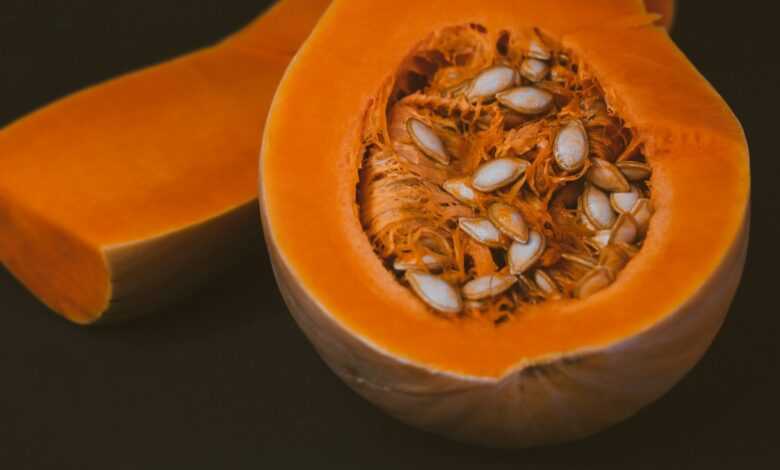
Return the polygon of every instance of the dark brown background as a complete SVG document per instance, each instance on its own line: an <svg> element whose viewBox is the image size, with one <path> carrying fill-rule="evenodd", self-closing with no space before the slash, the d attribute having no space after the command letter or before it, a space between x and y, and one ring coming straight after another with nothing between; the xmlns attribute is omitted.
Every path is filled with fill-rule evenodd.
<svg viewBox="0 0 780 470"><path fill-rule="evenodd" d="M256 468L271 461L282 467L399 468L445 465L449 468L491 464L505 468L733 468L739 465L779 468L778 431L778 281L777 277L779 148L777 27L772 13L764 10L772 2L682 2L673 38L729 102L744 125L751 145L753 172L753 227L746 273L727 322L707 356L672 392L625 423L575 444L513 452L484 450L460 445L406 427L383 414L349 390L322 363L292 321L274 285L267 258L260 254L162 315L115 329L82 329L69 324L47 311L3 270L0 275L0 468ZM0 125L70 92L212 42L243 25L266 6L259 0L156 0L3 0L0 6Z"/></svg>

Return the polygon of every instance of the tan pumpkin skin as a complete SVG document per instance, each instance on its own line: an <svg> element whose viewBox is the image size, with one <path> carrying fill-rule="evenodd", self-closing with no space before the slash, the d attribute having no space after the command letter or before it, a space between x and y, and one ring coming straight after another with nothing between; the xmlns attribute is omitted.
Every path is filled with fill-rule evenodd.
<svg viewBox="0 0 780 470"><path fill-rule="evenodd" d="M455 439L493 447L524 447L567 441L587 436L625 419L669 390L704 354L722 323L742 274L749 231L749 176L747 148L739 124L724 103L661 31L643 22L641 5L614 12L615 3L591 4L590 17L576 14L578 2L555 1L555 11L574 11L569 17L552 19L546 2L504 2L484 2L475 13L466 1L431 2L420 15L436 16L437 27L478 21L494 31L526 19L561 37L563 43L585 58L601 82L610 105L646 138L645 154L653 168L655 214L643 249L609 288L584 301L555 304L525 314L496 330L481 329L472 323L434 319L428 310L386 272L362 233L354 208L355 136L360 135L360 112L411 47L430 31L431 25L406 15L402 31L389 20L373 26L376 37L394 39L400 46L378 39L368 65L346 59L356 51L340 24L355 24L353 35L367 34L357 20L370 12L375 19L405 6L335 1L298 55L277 92L266 129L261 164L261 210L266 239L279 285L293 316L328 365L354 390L403 422ZM315 69L331 75L335 84L344 78L358 97L323 84L321 92L332 100L328 110L337 124L317 126L294 110L310 101L297 97L312 87L309 79ZM623 46L627 43L648 52L641 59ZM327 44L330 61L342 68L329 68L320 51ZM307 157L312 140L319 143L316 159ZM312 134L295 140L301 127ZM320 116L320 108L306 108L312 116ZM593 25L618 24L614 29Z"/></svg>

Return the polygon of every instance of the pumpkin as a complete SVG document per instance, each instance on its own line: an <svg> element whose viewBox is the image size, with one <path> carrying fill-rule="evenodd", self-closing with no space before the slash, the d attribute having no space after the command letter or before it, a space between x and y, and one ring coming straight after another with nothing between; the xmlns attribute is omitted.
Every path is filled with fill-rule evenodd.
<svg viewBox="0 0 780 470"><path fill-rule="evenodd" d="M255 241L258 232L256 194L256 161L262 125L274 91L287 63L328 2L323 0L284 0L243 30L215 46L80 92L20 120L0 132L0 260L24 285L52 309L80 325L121 320L149 312L188 292L212 273L241 256Z"/></svg>
<svg viewBox="0 0 780 470"><path fill-rule="evenodd" d="M278 283L292 315L330 368L359 394L406 423L457 440L497 447L523 447L568 441L593 434L628 417L669 390L704 354L722 323L741 276L748 239L750 175L745 135L730 109L639 2L519 1L334 1L298 53L277 90L265 128L260 166L260 204L265 235Z"/></svg>

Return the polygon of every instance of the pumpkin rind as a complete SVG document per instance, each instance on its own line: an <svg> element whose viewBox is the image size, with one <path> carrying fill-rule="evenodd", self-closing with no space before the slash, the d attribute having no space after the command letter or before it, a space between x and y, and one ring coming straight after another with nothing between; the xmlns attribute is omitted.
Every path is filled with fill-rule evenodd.
<svg viewBox="0 0 780 470"><path fill-rule="evenodd" d="M277 92L266 129L261 164L261 207L267 243L279 284L294 317L330 367L359 393L401 420L453 438L491 446L518 447L570 440L596 432L630 415L665 392L697 362L719 328L739 280L747 244L749 177L747 149L739 123L714 90L705 82L659 27L651 26L640 3L591 2L583 10L576 1L534 2L487 1L474 10L472 1L430 1L407 9L395 2L335 2L298 55ZM644 137L646 159L653 168L654 213L644 246L611 286L585 300L558 303L529 310L499 328L466 319L452 321L431 316L425 306L392 278L372 251L356 215L355 198L361 118L411 48L435 28L477 22L490 31L531 24L556 37L584 59L600 81L610 106ZM326 106L312 106L311 91L328 97ZM360 48L354 37L374 37L369 50ZM357 19L370 17L388 20L363 24ZM719 211L701 211L702 206L714 204ZM325 83L315 78L324 74L334 79ZM647 51L640 58L630 50Z"/></svg>
<svg viewBox="0 0 780 470"><path fill-rule="evenodd" d="M324 0L284 0L244 30L213 47L96 86L59 101L16 122L0 132L0 260L38 298L61 315L79 324L117 321L151 312L189 292L212 273L237 260L257 240L256 159L260 131L276 85L292 56L328 2Z"/></svg>

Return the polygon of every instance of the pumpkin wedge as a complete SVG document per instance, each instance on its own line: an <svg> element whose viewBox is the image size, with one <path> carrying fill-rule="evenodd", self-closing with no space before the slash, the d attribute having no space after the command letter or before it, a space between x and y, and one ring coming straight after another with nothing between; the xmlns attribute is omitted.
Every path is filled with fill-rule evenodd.
<svg viewBox="0 0 780 470"><path fill-rule="evenodd" d="M425 1L334 1L295 58L277 92L267 121L261 158L261 210L266 240L280 287L293 316L329 366L355 391L404 422L455 439L491 446L522 447L579 439L623 420L670 389L702 356L722 323L741 276L748 239L750 178L747 147L741 126L719 95L685 58L640 1L435 0Z"/></svg>
<svg viewBox="0 0 780 470"><path fill-rule="evenodd" d="M256 217L256 161L262 125L276 85L296 49L312 28L328 1L284 0L239 33L216 46L114 80L68 97L16 122L0 132L0 258L7 268L50 308L78 324L120 320L147 313L180 296L246 251L258 229Z"/></svg>

